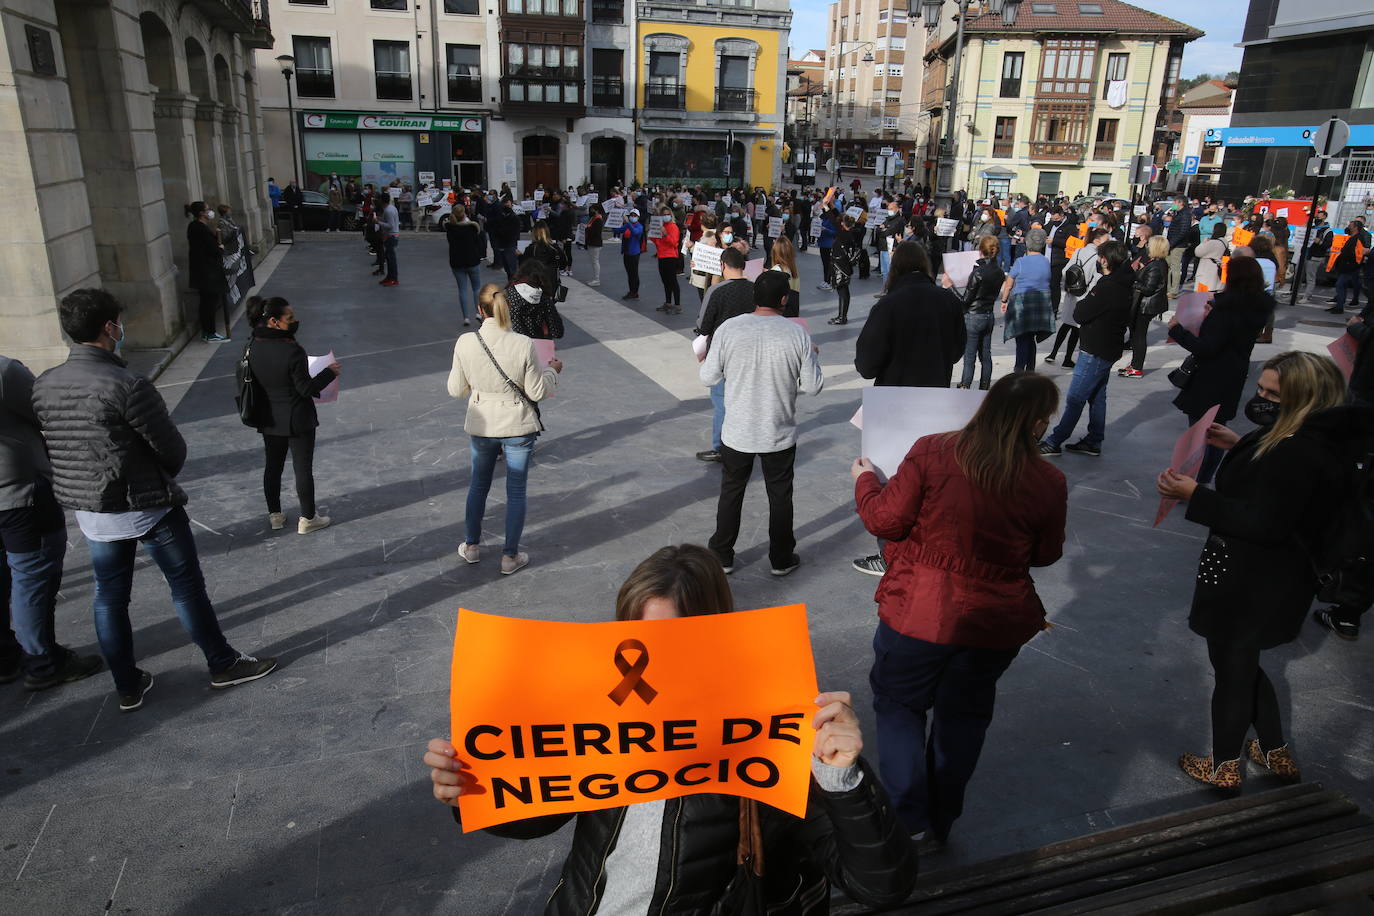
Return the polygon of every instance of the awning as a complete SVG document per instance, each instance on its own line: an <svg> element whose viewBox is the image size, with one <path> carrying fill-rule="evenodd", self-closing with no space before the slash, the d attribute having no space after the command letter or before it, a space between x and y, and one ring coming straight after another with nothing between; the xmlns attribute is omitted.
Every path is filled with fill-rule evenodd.
<svg viewBox="0 0 1374 916"><path fill-rule="evenodd" d="M1000 166L993 166L983 170L980 174L980 177L986 179L1009 179L1017 177L1017 172Z"/></svg>

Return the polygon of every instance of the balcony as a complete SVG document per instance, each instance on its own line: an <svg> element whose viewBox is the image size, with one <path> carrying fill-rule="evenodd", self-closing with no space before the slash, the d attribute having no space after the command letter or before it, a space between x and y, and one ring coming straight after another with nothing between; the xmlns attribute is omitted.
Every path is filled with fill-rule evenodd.
<svg viewBox="0 0 1374 916"><path fill-rule="evenodd" d="M1014 140L994 140L992 144L991 155L994 158L1014 158Z"/></svg>
<svg viewBox="0 0 1374 916"><path fill-rule="evenodd" d="M332 69L304 68L297 68L296 73L296 90L298 95L303 98L335 98L334 74Z"/></svg>
<svg viewBox="0 0 1374 916"><path fill-rule="evenodd" d="M401 100L408 101L413 99L412 79L410 73L377 72L375 81L377 98L381 100Z"/></svg>
<svg viewBox="0 0 1374 916"><path fill-rule="evenodd" d="M618 76L593 75L591 81L592 105L596 107L624 108L624 91L622 79Z"/></svg>
<svg viewBox="0 0 1374 916"><path fill-rule="evenodd" d="M1078 163L1082 161L1084 154L1084 144L1077 142L1053 141L1043 141L1031 140L1030 145L1030 160L1035 161L1047 161L1059 163Z"/></svg>
<svg viewBox="0 0 1374 916"><path fill-rule="evenodd" d="M619 24L624 22L624 0L591 0L591 19L593 23Z"/></svg>
<svg viewBox="0 0 1374 916"><path fill-rule="evenodd" d="M715 104L715 110L723 112L755 112L755 90L749 89L720 87L716 89Z"/></svg>
<svg viewBox="0 0 1374 916"><path fill-rule="evenodd" d="M447 79L448 95L450 102L471 102L480 103L483 99L481 77L470 75L449 75Z"/></svg>
<svg viewBox="0 0 1374 916"><path fill-rule="evenodd" d="M580 118L584 116L586 109L583 84L584 77L578 68L545 68L560 71L556 74L536 75L525 74L503 77L501 81L503 109L522 114ZM563 76L561 71L569 71L569 76Z"/></svg>
<svg viewBox="0 0 1374 916"><path fill-rule="evenodd" d="M1095 143L1093 150L1093 161L1112 161L1115 159L1116 147L1115 141L1107 143Z"/></svg>
<svg viewBox="0 0 1374 916"><path fill-rule="evenodd" d="M649 109L680 111L685 110L686 104L686 91L685 87L675 82L650 81L645 83L644 94L644 108Z"/></svg>
<svg viewBox="0 0 1374 916"><path fill-rule="evenodd" d="M251 11L253 22L252 30L242 35L241 40L245 48L271 49L275 43L271 32L268 5L268 0L251 0Z"/></svg>

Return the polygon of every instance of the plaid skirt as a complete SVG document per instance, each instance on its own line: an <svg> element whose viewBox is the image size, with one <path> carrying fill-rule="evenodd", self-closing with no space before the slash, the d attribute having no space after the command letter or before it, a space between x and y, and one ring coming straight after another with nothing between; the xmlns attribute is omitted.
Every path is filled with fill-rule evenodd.
<svg viewBox="0 0 1374 916"><path fill-rule="evenodd" d="M1055 330L1055 315L1049 293L1045 291L1029 290L1025 292L1012 294L1004 320L1004 342L1028 333L1035 333L1038 340L1043 340Z"/></svg>

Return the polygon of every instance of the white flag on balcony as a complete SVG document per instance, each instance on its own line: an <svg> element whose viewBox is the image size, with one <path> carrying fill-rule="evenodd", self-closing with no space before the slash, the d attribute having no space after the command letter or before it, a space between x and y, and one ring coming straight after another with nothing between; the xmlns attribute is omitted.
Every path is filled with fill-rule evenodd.
<svg viewBox="0 0 1374 916"><path fill-rule="evenodd" d="M1112 81L1108 83L1107 100L1110 108L1119 109L1124 107L1127 103L1128 85L1126 81L1122 80L1120 81Z"/></svg>

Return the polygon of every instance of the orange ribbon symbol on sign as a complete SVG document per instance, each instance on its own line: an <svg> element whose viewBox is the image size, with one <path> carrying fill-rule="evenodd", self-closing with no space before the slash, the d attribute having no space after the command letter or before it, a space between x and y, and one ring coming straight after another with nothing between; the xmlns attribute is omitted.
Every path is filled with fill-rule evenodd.
<svg viewBox="0 0 1374 916"><path fill-rule="evenodd" d="M646 647L640 640L631 638L624 640L617 645L614 656L614 664L623 677L621 681L607 696L618 705L622 705L633 690L646 704L651 703L659 692L644 681L643 676L649 661L649 653ZM630 649L638 650L639 655L632 665L625 657L624 652Z"/></svg>

